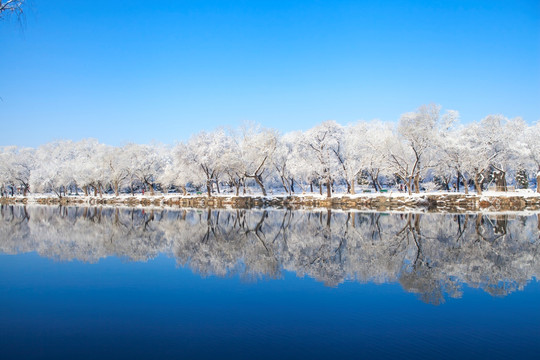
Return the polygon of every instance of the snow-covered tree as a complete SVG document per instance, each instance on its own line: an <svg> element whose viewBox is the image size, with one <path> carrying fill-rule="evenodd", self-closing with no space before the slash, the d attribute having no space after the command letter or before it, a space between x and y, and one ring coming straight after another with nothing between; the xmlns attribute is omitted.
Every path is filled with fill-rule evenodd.
<svg viewBox="0 0 540 360"><path fill-rule="evenodd" d="M293 136L296 140L289 155L288 166L291 176L302 190L302 192L307 192L307 186L309 186L311 192L313 192L313 185L316 181L319 185L319 190L322 196L322 189L320 175L314 166L318 161L314 152L309 146L309 141L305 138L309 135L305 132L295 132Z"/></svg>
<svg viewBox="0 0 540 360"><path fill-rule="evenodd" d="M276 149L272 158L272 163L276 173L286 193L291 195L294 190L294 185L295 181L293 172L291 171L291 167L294 162L294 153L295 153L297 144L302 134L301 132L297 131L284 134L278 141Z"/></svg>
<svg viewBox="0 0 540 360"><path fill-rule="evenodd" d="M261 189L263 196L267 195L263 179L264 172L271 168L272 158L276 149L278 141L278 136L276 131L271 129L265 129L254 125L250 125L242 129L240 144L241 157L245 171L244 172L245 177L253 179Z"/></svg>
<svg viewBox="0 0 540 360"><path fill-rule="evenodd" d="M0 187L6 188L6 186L11 186L12 193L16 188L20 188L25 197L30 189L30 176L35 166L35 150L31 148L19 148L14 146L11 146L0 149Z"/></svg>
<svg viewBox="0 0 540 360"><path fill-rule="evenodd" d="M466 126L461 134L461 141L464 147L465 160L463 164L463 169L470 177L474 182L477 193L482 195L482 190L483 184L486 179L485 173L494 162L504 153L505 149L501 144L503 140L502 136L501 127L502 117L495 115L490 115L483 119L478 123L472 123Z"/></svg>
<svg viewBox="0 0 540 360"><path fill-rule="evenodd" d="M234 139L223 129L218 129L211 132L207 132L203 131L190 138L186 145L185 151L182 155L185 163L189 164L190 168L197 172L196 178L204 178L208 196L212 194L212 188L215 183L219 192L219 179L224 170L224 164L222 154L227 152L227 150L234 143Z"/></svg>
<svg viewBox="0 0 540 360"><path fill-rule="evenodd" d="M402 115L399 121L397 129L397 133L394 139L389 139L387 159L389 164L393 169L396 175L406 184L410 195L414 184L415 193L420 191L420 178L425 175L426 171L434 165L434 154L439 136L440 129L448 127L458 116L457 112L453 111L449 111L445 114L441 116L441 107L437 105L431 104L422 106L415 112L407 113Z"/></svg>
<svg viewBox="0 0 540 360"><path fill-rule="evenodd" d="M130 175L132 186L137 182L148 189L151 195L154 195L155 188L155 182L163 168L163 156L166 151L166 146L161 144L144 145L134 144L129 144L122 147L128 156L129 164L127 168Z"/></svg>
<svg viewBox="0 0 540 360"><path fill-rule="evenodd" d="M540 193L540 130L540 119L534 125L526 129L525 134L523 138L528 154L530 160L532 161L534 168L533 170L536 172L536 180L537 192Z"/></svg>
<svg viewBox="0 0 540 360"><path fill-rule="evenodd" d="M380 177L394 176L391 170L387 165L386 158L386 143L393 137L391 125L380 121L372 121L367 124L367 131L365 135L365 139L367 146L364 156L366 165L365 167L365 171L369 178L369 180L376 191L381 190Z"/></svg>
<svg viewBox="0 0 540 360"><path fill-rule="evenodd" d="M199 167L189 161L188 153L189 151L188 146L184 143L177 143L176 145L164 159L164 165L163 170L159 178L160 183L166 188L173 186L182 189L183 194L187 195L187 186L189 183L194 184L197 186L204 183L205 179Z"/></svg>
<svg viewBox="0 0 540 360"><path fill-rule="evenodd" d="M84 192L88 196L90 186L94 191L94 196L102 193L103 189L107 182L108 170L103 162L103 158L106 148L105 144L101 144L95 139L85 139L73 144L73 157L70 161L70 166L74 182L75 192L80 187Z"/></svg>
<svg viewBox="0 0 540 360"><path fill-rule="evenodd" d="M388 127L379 122L375 121L373 122L360 122L344 127L335 154L339 163L338 169L347 186L347 192L350 194L355 194L355 183L362 172L366 173L371 183L376 191L380 190L379 178L383 165L382 149L381 145L391 134Z"/></svg>
<svg viewBox="0 0 540 360"><path fill-rule="evenodd" d="M342 126L334 121L323 122L305 131L292 132L279 136L276 130L249 125L234 131L219 129L194 135L185 143L179 143L174 147L158 144L143 145L128 144L121 147L107 146L93 139L77 141L58 141L43 145L36 149L5 147L0 149L0 185L3 194L20 191L26 194L30 188L35 192L54 192L62 197L68 191L78 193L79 189L96 194L112 189L117 196L123 187L146 189L152 194L159 189L167 190L172 186L180 188L186 193L188 186L205 187L209 196L226 184L239 195L241 188L257 187L266 196L268 183L282 187L285 193L292 194L297 186L304 192L318 184L320 195L325 185L330 198L335 186L347 185L347 193L354 194L356 183L371 184L377 192L382 187L378 179L398 179L405 183L410 194L419 191L421 180L430 181L431 188L435 188L434 182L448 191L454 179L458 190L462 181L468 194L468 183L472 180L479 195L487 182L494 182L498 190L507 190L507 182L512 184L520 170L520 184L525 184L524 173L535 174L540 183L540 121L531 127L519 118L509 119L501 115L489 115L480 121L463 126L457 123L459 113L451 110L441 113L441 107L436 105L423 105L415 112L403 114L396 126L374 121Z"/></svg>
<svg viewBox="0 0 540 360"><path fill-rule="evenodd" d="M122 147L117 147L107 146L104 150L101 158L102 166L106 169L107 179L115 194L118 197L120 190L128 178L130 173L129 168L130 161L129 160L128 154Z"/></svg>
<svg viewBox="0 0 540 360"><path fill-rule="evenodd" d="M527 156L527 151L525 142L523 141L527 126L525 122L520 118L509 119L501 115L488 116L485 120L489 122L491 129L491 145L493 152L498 155L493 159L491 166L494 168L493 175L497 191L507 191L507 175L509 171L516 171L516 167L519 167Z"/></svg>
<svg viewBox="0 0 540 360"><path fill-rule="evenodd" d="M69 185L74 183L72 167L72 162L76 156L74 143L71 141L56 141L40 146L35 153L35 160L36 168L31 172L30 179L30 187L35 192L53 192L58 196L66 195L66 190Z"/></svg>
<svg viewBox="0 0 540 360"><path fill-rule="evenodd" d="M468 148L468 144L464 140L466 137L466 129L462 126L456 126L442 133L438 149L438 161L436 167L437 174L446 174L447 171L453 172L456 177L456 189L459 190L460 182L463 181L464 189L465 193L468 194L468 185L469 173L467 172L465 167L471 154L471 150Z"/></svg>
<svg viewBox="0 0 540 360"><path fill-rule="evenodd" d="M304 147L311 152L316 160L313 165L313 169L318 175L321 182L326 184L327 190L327 197L331 197L332 191L332 182L338 173L339 162L336 155L339 151L340 141L342 138L343 128L334 121L326 121L314 127L306 132L303 140L305 141Z"/></svg>

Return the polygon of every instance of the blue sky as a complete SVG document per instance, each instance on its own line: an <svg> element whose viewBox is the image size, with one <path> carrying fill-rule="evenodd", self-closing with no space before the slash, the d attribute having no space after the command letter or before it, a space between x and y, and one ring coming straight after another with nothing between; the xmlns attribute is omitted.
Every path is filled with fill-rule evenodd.
<svg viewBox="0 0 540 360"><path fill-rule="evenodd" d="M168 143L186 139L193 133L221 126L237 126L248 120L284 131L307 129L324 120L333 119L341 123L377 118L395 122L401 113L414 110L422 104L434 102L446 108L459 110L464 122L474 121L492 113L501 113L509 117L521 116L530 123L540 120L540 1L532 1L242 1L55 1L33 0L28 3L25 23L22 27L13 19L0 22L0 145L36 146L55 139L79 139L91 136L109 144L118 145L131 141L141 143L156 141Z"/></svg>

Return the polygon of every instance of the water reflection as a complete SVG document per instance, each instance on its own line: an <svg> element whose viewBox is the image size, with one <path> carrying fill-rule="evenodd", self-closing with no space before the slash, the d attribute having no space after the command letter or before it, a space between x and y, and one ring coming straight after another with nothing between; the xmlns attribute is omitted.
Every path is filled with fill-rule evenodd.
<svg viewBox="0 0 540 360"><path fill-rule="evenodd" d="M399 282L406 291L417 293L423 301L435 304L443 303L446 297L460 297L463 284L483 289L493 295L502 296L523 288L530 279L537 278L540 270L540 215L526 214L522 216L461 214L453 215L405 213L397 214L321 211L257 210L155 210L105 208L1 206L0 211L0 253L15 254L35 251L41 255L63 261L76 260L93 263L106 256L118 256L134 261L146 261L162 253L174 257L180 266L186 266L203 276L212 275L222 276L239 275L248 279L279 278L284 270L294 272L299 276L308 276L334 287L345 281L373 282L378 283Z"/></svg>

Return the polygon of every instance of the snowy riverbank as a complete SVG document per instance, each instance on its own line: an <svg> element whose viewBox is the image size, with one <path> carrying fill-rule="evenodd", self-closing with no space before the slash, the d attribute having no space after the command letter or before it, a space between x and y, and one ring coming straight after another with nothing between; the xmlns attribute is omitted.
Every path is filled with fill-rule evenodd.
<svg viewBox="0 0 540 360"><path fill-rule="evenodd" d="M389 210L420 209L429 211L442 212L478 211L482 210L493 211L507 211L540 210L540 194L531 192L487 192L480 196L473 194L438 192L414 194L410 196L403 193L365 193L353 195L336 195L331 198L319 195L309 194L288 196L282 195L268 196L264 197L255 195L243 196L219 195L215 196L191 195L183 196L176 194L142 195L122 195L118 196L106 195L100 197L88 196L66 196L61 198L54 196L41 195L6 197L0 198L0 204L33 204L56 205L103 205L181 207L208 208L254 208L261 207L310 208L315 207L349 209L376 210L380 211Z"/></svg>

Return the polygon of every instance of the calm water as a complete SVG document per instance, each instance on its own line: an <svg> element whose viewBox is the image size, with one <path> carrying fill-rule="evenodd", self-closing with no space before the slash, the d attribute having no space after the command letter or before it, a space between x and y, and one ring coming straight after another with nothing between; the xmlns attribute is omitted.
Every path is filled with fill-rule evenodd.
<svg viewBox="0 0 540 360"><path fill-rule="evenodd" d="M540 228L538 215L462 215L353 213L329 211L243 210L158 210L98 208L6 207L0 208L0 359L43 358L111 358L115 359L158 358L393 358L439 359L444 358L538 358L540 351L540 285L536 280L540 271Z"/></svg>

